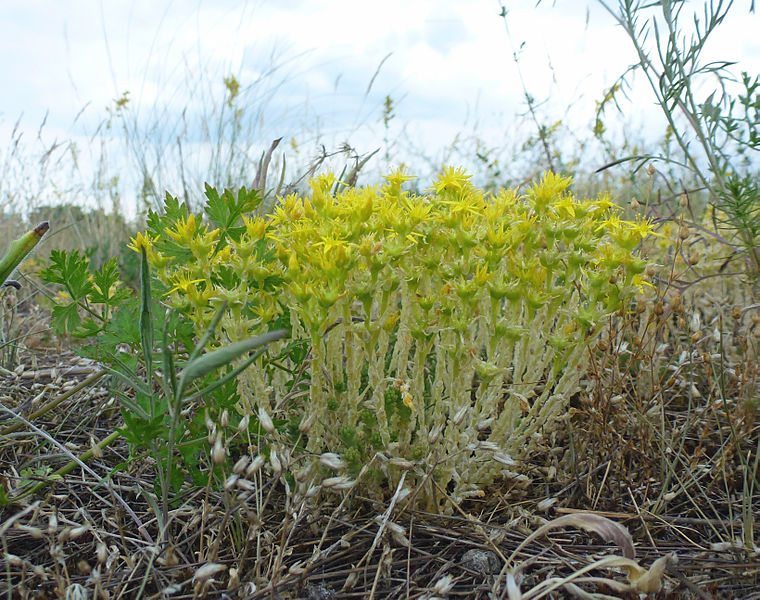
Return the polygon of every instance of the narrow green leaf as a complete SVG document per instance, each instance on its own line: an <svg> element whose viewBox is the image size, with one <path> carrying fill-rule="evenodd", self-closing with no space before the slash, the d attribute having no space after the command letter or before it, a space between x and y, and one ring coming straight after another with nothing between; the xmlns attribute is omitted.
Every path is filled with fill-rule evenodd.
<svg viewBox="0 0 760 600"><path fill-rule="evenodd" d="M150 271L145 248L141 247L141 266L140 273L141 291L140 322L140 331L141 343L147 372L148 382L148 387L151 388L152 368L153 334L152 313L152 299L150 287Z"/></svg>
<svg viewBox="0 0 760 600"><path fill-rule="evenodd" d="M276 330L235 343L189 361L182 373L178 390L180 394L192 381L205 375L218 368L228 364L239 356L287 336L287 330Z"/></svg>

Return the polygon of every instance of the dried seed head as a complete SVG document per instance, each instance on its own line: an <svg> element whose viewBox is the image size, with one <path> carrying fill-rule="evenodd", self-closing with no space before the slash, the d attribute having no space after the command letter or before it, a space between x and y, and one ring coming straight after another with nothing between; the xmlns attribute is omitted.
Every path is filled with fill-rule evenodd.
<svg viewBox="0 0 760 600"><path fill-rule="evenodd" d="M684 319L680 316L678 316L676 321L677 325L678 328L682 330L686 329L686 323Z"/></svg>
<svg viewBox="0 0 760 600"><path fill-rule="evenodd" d="M697 332L692 333L691 338L692 343L696 343L700 341L702 339L702 335L701 332L697 331Z"/></svg>
<svg viewBox="0 0 760 600"><path fill-rule="evenodd" d="M195 571L193 578L194 582L203 582L211 578L218 573L227 569L225 565L214 563L207 563Z"/></svg>
<svg viewBox="0 0 760 600"><path fill-rule="evenodd" d="M229 577L227 589L229 590L233 590L239 587L240 581L239 573L237 568L229 568Z"/></svg>
<svg viewBox="0 0 760 600"><path fill-rule="evenodd" d="M250 421L250 417L249 415L245 415L240 421L238 424L237 428L238 432L242 434L248 430L249 423Z"/></svg>
<svg viewBox="0 0 760 600"><path fill-rule="evenodd" d="M290 457L291 459L290 450L286 447L282 448L278 457L282 466L283 470L287 470L290 465Z"/></svg>
<svg viewBox="0 0 760 600"><path fill-rule="evenodd" d="M269 460L273 471L276 475L280 475L282 471L282 464L278 458L276 450L273 448L271 448Z"/></svg>
<svg viewBox="0 0 760 600"><path fill-rule="evenodd" d="M679 205L682 209L687 207L688 205L688 197L686 194L682 194L679 198Z"/></svg>
<svg viewBox="0 0 760 600"><path fill-rule="evenodd" d="M227 428L229 425L229 413L228 409L225 408L222 413L220 420L220 423L223 428Z"/></svg>
<svg viewBox="0 0 760 600"><path fill-rule="evenodd" d="M607 340L603 339L599 339L598 343L597 344L598 349L602 351L603 352L607 351L609 348L609 344Z"/></svg>
<svg viewBox="0 0 760 600"><path fill-rule="evenodd" d="M316 413L312 413L302 419L299 424L299 430L302 434L306 435L310 430L316 418Z"/></svg>
<svg viewBox="0 0 760 600"><path fill-rule="evenodd" d="M442 425L437 425L432 428L428 434L428 440L431 445L437 442L442 432Z"/></svg>
<svg viewBox="0 0 760 600"><path fill-rule="evenodd" d="M248 455L242 455L236 462L233 468L233 472L238 475L244 472L248 466L251 459Z"/></svg>
<svg viewBox="0 0 760 600"><path fill-rule="evenodd" d="M24 563L23 559L16 555L8 553L6 556L6 560L9 565L16 567L23 567Z"/></svg>
<svg viewBox="0 0 760 600"><path fill-rule="evenodd" d="M257 455L251 463L247 468L245 472L246 478L252 478L261 468L265 462L265 458L261 455Z"/></svg>
<svg viewBox="0 0 760 600"><path fill-rule="evenodd" d="M89 526L78 526L72 528L69 533L69 540L76 540L89 530Z"/></svg>
<svg viewBox="0 0 760 600"><path fill-rule="evenodd" d="M225 480L224 485L224 489L227 490L231 489L236 483L238 481L239 477L238 475L233 473L232 475L231 475Z"/></svg>
<svg viewBox="0 0 760 600"><path fill-rule="evenodd" d="M404 470L412 470L415 464L410 461L400 457L394 457L389 460L389 463L392 465L398 467Z"/></svg>
<svg viewBox="0 0 760 600"><path fill-rule="evenodd" d="M108 551L107 547L104 543L100 542L97 545L96 554L98 565L104 563L108 555Z"/></svg>
<svg viewBox="0 0 760 600"><path fill-rule="evenodd" d="M732 312L731 314L732 318L736 320L740 320L742 317L742 312L739 306L735 306L732 308Z"/></svg>
<svg viewBox="0 0 760 600"><path fill-rule="evenodd" d="M38 527L20 524L16 524L15 528L19 530L24 531L29 534L32 538L36 539L40 539L44 537L44 532Z"/></svg>
<svg viewBox="0 0 760 600"><path fill-rule="evenodd" d="M101 447L97 443L92 435L90 438L90 446L93 458L97 459L101 459L103 456L103 452Z"/></svg>
<svg viewBox="0 0 760 600"><path fill-rule="evenodd" d="M495 417L491 417L480 421L476 424L476 429L479 431L483 431L487 429L492 426L493 422L495 421Z"/></svg>
<svg viewBox="0 0 760 600"><path fill-rule="evenodd" d="M235 483L236 486L241 489L250 492L256 491L256 484L246 479L237 479Z"/></svg>
<svg viewBox="0 0 760 600"><path fill-rule="evenodd" d="M633 211L637 211L640 209L641 205L635 197L631 199L631 208Z"/></svg>
<svg viewBox="0 0 760 600"><path fill-rule="evenodd" d="M221 465L225 461L226 453L224 448L222 442L221 436L217 436L212 450L212 459L213 463L217 465Z"/></svg>
<svg viewBox="0 0 760 600"><path fill-rule="evenodd" d="M258 411L258 417L262 427L267 433L274 433L275 429L273 422L268 412L264 407L260 407Z"/></svg>
<svg viewBox="0 0 760 600"><path fill-rule="evenodd" d="M690 234L690 229L686 226L682 226L679 230L678 234L679 238L679 239L684 240L688 238Z"/></svg>
<svg viewBox="0 0 760 600"><path fill-rule="evenodd" d="M658 301L655 305L653 309L654 314L658 316L661 316L664 312L664 306L662 302Z"/></svg>
<svg viewBox="0 0 760 600"><path fill-rule="evenodd" d="M515 460L513 459L507 454L503 452L495 452L493 455L494 460L498 462L507 466L511 466L515 464Z"/></svg>
<svg viewBox="0 0 760 600"><path fill-rule="evenodd" d="M676 291L671 295L670 300L670 305L673 311L676 312L680 311L683 306L683 297L681 293Z"/></svg>
<svg viewBox="0 0 760 600"><path fill-rule="evenodd" d="M457 426L461 424L468 410L468 406L464 406L458 410L455 414L452 419L453 423Z"/></svg>
<svg viewBox="0 0 760 600"><path fill-rule="evenodd" d="M700 262L701 258L701 253L697 251L693 252L689 255L688 260L689 265L694 266L698 264Z"/></svg>
<svg viewBox="0 0 760 600"><path fill-rule="evenodd" d="M337 491L345 490L349 489L354 485L354 481L345 476L335 477L327 478L322 481L322 487L333 489Z"/></svg>
<svg viewBox="0 0 760 600"><path fill-rule="evenodd" d="M651 177L653 177L654 176L656 172L655 168L651 162L647 165L646 170L647 174Z"/></svg>
<svg viewBox="0 0 760 600"><path fill-rule="evenodd" d="M338 454L330 452L322 454L319 459L319 462L321 465L334 470L340 470L345 467L345 463Z"/></svg>

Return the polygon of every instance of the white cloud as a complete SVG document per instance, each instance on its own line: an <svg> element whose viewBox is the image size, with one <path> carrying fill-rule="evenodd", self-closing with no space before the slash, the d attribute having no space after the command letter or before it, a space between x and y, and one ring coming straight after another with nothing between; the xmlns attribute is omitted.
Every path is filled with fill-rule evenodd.
<svg viewBox="0 0 760 600"><path fill-rule="evenodd" d="M406 120L430 148L449 142L478 107L480 128L496 138L525 110L523 92L496 1L464 2L460 0L388 0L384 2L304 0L293 2L214 0L127 0L58 0L44 3L25 0L4 0L0 5L0 65L5 91L0 102L0 134L5 134L23 111L25 127L33 133L47 111L50 134L62 137L81 133L72 123L78 111L86 104L93 128L103 109L124 91L130 90L132 102L146 114L165 101L173 108L166 121L176 120L182 107L195 108L224 99L221 77L235 73L244 88L261 79L257 88L247 90L247 99L262 103L270 134L320 131L339 139L352 134L369 147L380 143L384 132L380 123L383 98L389 94L397 104L397 129ZM520 50L520 66L528 91L539 101L547 100L546 113L561 119L568 104L576 103L573 113L577 128L587 127L599 96L635 58L628 40L597 2L542 2L536 9L534 0L508 3L508 22L513 44ZM713 57L741 58L744 70L760 73L760 39L755 35L760 20L737 5L732 16L718 31L710 47ZM632 120L654 118L656 112L642 87L634 92L635 103L628 109ZM280 66L273 75L267 73L274 63Z"/></svg>

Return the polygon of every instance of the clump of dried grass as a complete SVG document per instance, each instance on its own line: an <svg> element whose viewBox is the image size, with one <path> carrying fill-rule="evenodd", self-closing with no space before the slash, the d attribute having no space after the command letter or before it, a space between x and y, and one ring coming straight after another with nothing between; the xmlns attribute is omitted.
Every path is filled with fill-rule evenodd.
<svg viewBox="0 0 760 600"><path fill-rule="evenodd" d="M753 384L755 324L748 310L737 320L729 315L730 335L719 345L705 316L698 340L688 324L699 305L686 289L681 304L669 289L608 334L595 356L594 377L575 400L569 428L547 432L545 444L524 469L532 477L493 488L485 497L457 506L455 516L431 515L410 509L402 497L389 507L355 496L320 493L320 509L292 502L280 478L261 479L261 470L230 466L227 489L187 488L170 514L168 543L162 545L156 514L141 491L153 487L149 458L130 459L126 443L114 443L89 461L90 472L79 470L49 484L43 493L2 508L2 591L20 598L66 597L79 592L89 598L145 597L338 598L456 597L487 598L504 591L511 575L523 590L578 574L611 548L584 533L554 532L519 550L519 570L501 574L506 558L551 516L589 510L628 525L636 543L639 563L646 568L673 551L680 560L665 569L661 598L743 596L752 589L752 554L742 542L742 495L748 487L740 458L757 442L758 432L745 401ZM73 453L91 447L121 423L117 408L101 381L69 398L31 423ZM39 404L88 376L73 356L25 353L17 372L2 375L3 406L28 418ZM15 488L22 476L43 479L71 457L31 427L23 427L0 441L3 486ZM597 581L575 582L591 592L609 592L599 577L624 581L622 574L596 567ZM634 345L630 332L635 325L649 331ZM754 512L760 505L756 492L743 500ZM627 340L630 356L623 362L619 348ZM735 373L716 377L718 365ZM473 562L473 549L482 560Z"/></svg>

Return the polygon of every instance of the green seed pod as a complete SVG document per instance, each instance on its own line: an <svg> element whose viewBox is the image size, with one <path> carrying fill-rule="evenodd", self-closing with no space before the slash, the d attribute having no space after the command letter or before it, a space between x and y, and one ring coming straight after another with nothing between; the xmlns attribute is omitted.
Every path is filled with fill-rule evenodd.
<svg viewBox="0 0 760 600"><path fill-rule="evenodd" d="M0 285L4 285L8 278L25 257L32 251L49 228L49 223L46 221L41 223L18 239L11 243L7 252L0 262Z"/></svg>

